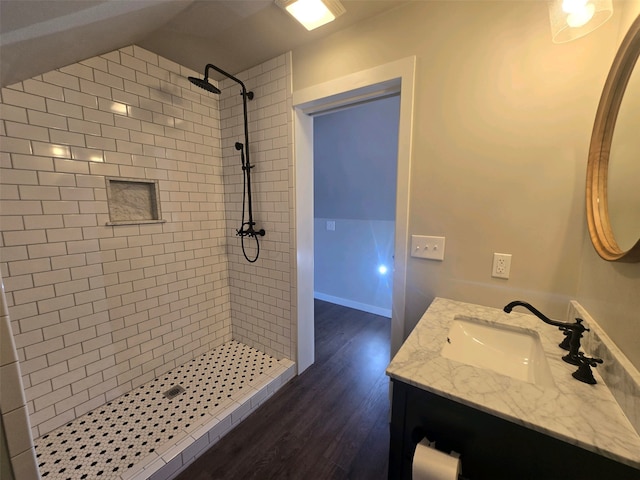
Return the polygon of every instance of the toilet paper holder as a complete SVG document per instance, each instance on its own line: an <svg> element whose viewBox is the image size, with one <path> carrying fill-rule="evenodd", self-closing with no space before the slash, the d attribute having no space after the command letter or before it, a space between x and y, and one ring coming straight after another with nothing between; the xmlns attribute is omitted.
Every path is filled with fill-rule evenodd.
<svg viewBox="0 0 640 480"><path fill-rule="evenodd" d="M431 441L428 437L425 431L421 428L416 428L412 433L412 442L414 446L414 451L419 443L426 439L429 446L430 447L454 457L459 458L461 454L452 450L448 452L445 450L441 450L436 447L436 441ZM463 476L462 474L458 474L458 480L472 480L467 477Z"/></svg>

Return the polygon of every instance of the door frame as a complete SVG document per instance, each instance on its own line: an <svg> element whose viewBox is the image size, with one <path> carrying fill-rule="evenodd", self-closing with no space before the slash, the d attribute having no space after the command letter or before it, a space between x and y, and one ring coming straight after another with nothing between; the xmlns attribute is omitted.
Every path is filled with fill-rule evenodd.
<svg viewBox="0 0 640 480"><path fill-rule="evenodd" d="M410 185L410 172L413 134L413 121L416 57L412 56L374 67L293 92L294 124L295 210L297 265L296 273L297 297L297 370L299 375L314 362L314 290L313 286L314 262L313 224L314 218L313 175L313 114L339 108L396 93L400 93L400 107L398 139L395 236L391 330L391 356L396 353L404 340L406 280L408 237Z"/></svg>

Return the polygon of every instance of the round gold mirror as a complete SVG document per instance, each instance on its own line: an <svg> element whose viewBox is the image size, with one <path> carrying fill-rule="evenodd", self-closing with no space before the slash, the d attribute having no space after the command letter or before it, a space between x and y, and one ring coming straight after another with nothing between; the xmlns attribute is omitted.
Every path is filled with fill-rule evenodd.
<svg viewBox="0 0 640 480"><path fill-rule="evenodd" d="M598 254L607 261L640 262L640 68L633 74L640 51L640 15L632 24L617 53L605 84L596 115L589 153L587 172L586 197L588 226L591 240Z"/></svg>

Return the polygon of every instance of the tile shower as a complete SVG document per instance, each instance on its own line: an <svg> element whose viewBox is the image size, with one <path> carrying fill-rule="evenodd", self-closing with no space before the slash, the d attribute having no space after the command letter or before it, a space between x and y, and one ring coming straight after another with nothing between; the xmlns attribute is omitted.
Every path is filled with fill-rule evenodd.
<svg viewBox="0 0 640 480"><path fill-rule="evenodd" d="M241 98L232 82L221 82L222 95L216 97L191 85L185 77L199 74L134 45L74 64L2 89L0 117L0 194L0 265L33 438L39 446L40 439L70 422L195 361L236 344L275 363L277 370L290 377L295 346L294 230L291 222L293 205L290 56L283 55L238 75L257 96L249 104L254 190L254 212L269 234L261 240L261 260L255 264L245 262L234 229L239 227L242 205L242 171L234 144L242 132ZM107 179L126 179L157 183L161 217L110 226ZM257 383L247 390L271 394L277 383ZM6 427L9 444L14 433Z"/></svg>

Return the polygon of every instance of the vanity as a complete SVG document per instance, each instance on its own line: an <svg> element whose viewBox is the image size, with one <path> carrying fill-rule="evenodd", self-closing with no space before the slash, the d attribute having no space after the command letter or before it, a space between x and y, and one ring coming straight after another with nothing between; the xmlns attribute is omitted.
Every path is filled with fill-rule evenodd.
<svg viewBox="0 0 640 480"><path fill-rule="evenodd" d="M605 359L605 364L593 369L596 385L584 384L571 376L577 367L561 360L567 352L557 346L563 337L560 331L527 313L506 313L501 310L436 297L387 368L393 388L390 443L389 479L411 479L413 453L417 442L426 436L438 449L447 453L454 451L460 454L463 478L471 480L490 479L640 479L640 437L598 370L613 369L611 357ZM514 345L513 349L530 348L525 355L534 359L522 372L510 370L511 352L496 362L478 366L493 354L481 350L465 358L447 351L462 340L457 332L461 323L496 332L506 332L508 343ZM583 343L588 354L598 341L588 338L599 330L593 319L585 318L585 325L592 330L586 333ZM630 393L631 402L639 402L636 389ZM518 335L525 337L529 343L519 345ZM500 339L488 338L489 347L496 340L500 351ZM461 351L470 352L470 346L463 344Z"/></svg>

